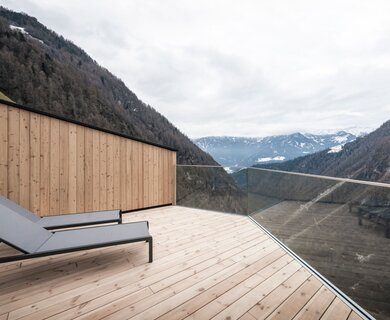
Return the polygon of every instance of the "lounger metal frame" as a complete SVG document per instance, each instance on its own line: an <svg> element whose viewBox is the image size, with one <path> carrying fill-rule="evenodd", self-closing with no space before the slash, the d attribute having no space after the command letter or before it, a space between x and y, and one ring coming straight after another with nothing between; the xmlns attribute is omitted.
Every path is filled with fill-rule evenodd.
<svg viewBox="0 0 390 320"><path fill-rule="evenodd" d="M120 218L116 219L101 221L97 221L81 223L73 224L60 225L56 226L50 226L46 227L42 226L44 228L48 230L60 229L69 228L81 227L86 226L90 226L108 223L113 223L122 224L122 217L123 213L119 208L119 217ZM93 213L93 211L89 212L87 213ZM85 212L83 212L79 214L83 214ZM99 212L101 211L97 211L95 212ZM57 216L61 216L63 215L59 215ZM50 217L54 217L56 216L52 216ZM40 217L43 218L45 217Z"/></svg>
<svg viewBox="0 0 390 320"><path fill-rule="evenodd" d="M12 256L0 257L0 263L14 262L16 261L34 258L42 257L59 254L74 252L99 248L112 246L124 244L144 241L148 243L149 247L149 263L153 262L153 239L151 235L150 236L132 239L117 241L113 241L99 244L82 246L63 249L61 250L53 250L34 253L28 253L19 248L17 248L13 245L1 239L0 240L4 243L10 246L23 253L22 255L16 255ZM145 221L147 224L149 230L149 222Z"/></svg>
<svg viewBox="0 0 390 320"><path fill-rule="evenodd" d="M74 252L99 248L124 244L144 241L148 242L149 248L149 263L153 262L153 240L152 236L144 238L136 239L113 242L97 245L83 246L72 248L62 250L44 251L46 252L32 253L30 254L26 253L22 255L9 256L0 258L0 263L13 262L28 259L42 257L59 254ZM12 246L4 241L2 242L6 244Z"/></svg>

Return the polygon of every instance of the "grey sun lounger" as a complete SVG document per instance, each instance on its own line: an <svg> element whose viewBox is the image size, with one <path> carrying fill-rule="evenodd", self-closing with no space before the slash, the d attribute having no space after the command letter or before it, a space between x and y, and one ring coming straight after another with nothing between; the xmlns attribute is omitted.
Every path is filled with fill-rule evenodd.
<svg viewBox="0 0 390 320"><path fill-rule="evenodd" d="M6 244L22 252L22 254L4 257L0 257L0 263L10 262L14 261L57 254L103 247L135 242L147 241L149 245L149 262L153 262L153 242L152 237L149 232L149 223L145 221L80 229L51 232L33 222L21 215L16 214L9 208L0 203L0 239Z"/></svg>
<svg viewBox="0 0 390 320"><path fill-rule="evenodd" d="M122 214L121 210L112 210L91 212L74 214L58 215L53 216L39 217L31 212L20 206L7 198L0 196L0 204L1 204L7 207L16 214L20 215L33 222L47 229L54 229L76 227L99 224L108 223L122 223Z"/></svg>

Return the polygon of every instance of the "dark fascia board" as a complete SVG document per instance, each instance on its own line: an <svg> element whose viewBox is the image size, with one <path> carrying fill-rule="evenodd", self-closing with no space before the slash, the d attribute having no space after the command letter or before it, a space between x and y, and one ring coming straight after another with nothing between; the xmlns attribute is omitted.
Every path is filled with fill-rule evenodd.
<svg viewBox="0 0 390 320"><path fill-rule="evenodd" d="M34 113L46 116L60 120L78 125L99 131L111 134L135 141L154 146L169 150L175 152L179 151L171 147L166 146L137 138L124 134L106 129L97 127L92 125L88 124L75 120L67 118L57 115L48 113L48 112L38 110L12 102L6 100L0 99L0 104L2 104L17 108L28 111Z"/></svg>

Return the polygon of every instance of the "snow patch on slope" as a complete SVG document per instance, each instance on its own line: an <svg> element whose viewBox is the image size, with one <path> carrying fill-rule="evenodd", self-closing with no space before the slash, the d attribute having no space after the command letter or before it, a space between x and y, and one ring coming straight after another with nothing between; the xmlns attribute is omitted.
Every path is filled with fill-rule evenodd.
<svg viewBox="0 0 390 320"><path fill-rule="evenodd" d="M331 147L329 151L327 152L330 153L337 153L341 151L343 147L343 145L336 145L338 146Z"/></svg>
<svg viewBox="0 0 390 320"><path fill-rule="evenodd" d="M10 29L14 31L19 32L23 34L28 36L28 37L41 43L42 44L43 44L45 43L41 40L30 35L25 29L25 28L12 25L10 25Z"/></svg>
<svg viewBox="0 0 390 320"><path fill-rule="evenodd" d="M342 144L348 141L348 137L346 136L337 136L333 138L334 141L340 144Z"/></svg>
<svg viewBox="0 0 390 320"><path fill-rule="evenodd" d="M260 158L256 161L260 163L262 162L277 161L284 161L286 158L283 156L277 156L275 157L268 157Z"/></svg>
<svg viewBox="0 0 390 320"><path fill-rule="evenodd" d="M12 25L10 25L11 30L17 31L22 33L28 35L28 32L24 30L26 29L24 28Z"/></svg>
<svg viewBox="0 0 390 320"><path fill-rule="evenodd" d="M228 174L232 174L234 171L229 167L224 167L224 169Z"/></svg>

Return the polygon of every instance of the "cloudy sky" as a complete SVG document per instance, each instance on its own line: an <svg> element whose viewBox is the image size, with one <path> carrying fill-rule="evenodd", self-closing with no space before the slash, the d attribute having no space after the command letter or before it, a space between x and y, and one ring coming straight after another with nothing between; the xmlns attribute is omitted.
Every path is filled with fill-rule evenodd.
<svg viewBox="0 0 390 320"><path fill-rule="evenodd" d="M74 0L0 0L2 5L16 11L22 11L34 16L44 24L81 47L103 66L122 79L139 98L159 111L191 138L210 135L262 136L300 131L316 132L356 127L374 128L390 118L390 0L301 0L235 0L114 0L110 1Z"/></svg>

